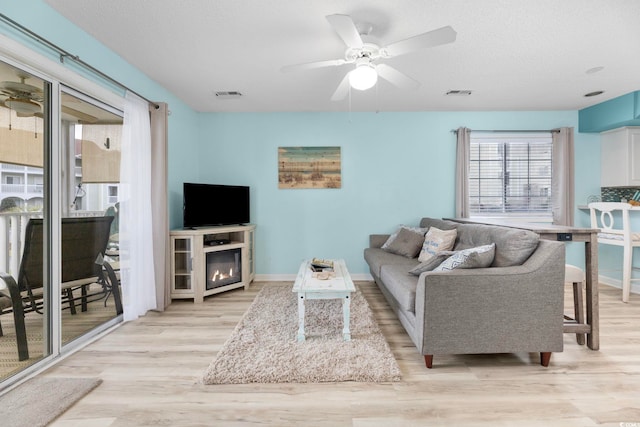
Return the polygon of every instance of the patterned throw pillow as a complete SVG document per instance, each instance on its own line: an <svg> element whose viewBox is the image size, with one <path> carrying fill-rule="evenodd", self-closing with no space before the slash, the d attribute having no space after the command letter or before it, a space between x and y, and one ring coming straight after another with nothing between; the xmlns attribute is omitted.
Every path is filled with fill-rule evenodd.
<svg viewBox="0 0 640 427"><path fill-rule="evenodd" d="M423 237L429 228L411 227L404 225L400 225L400 226L397 231L394 232L381 247L381 249L387 249L393 242L397 237L400 231L404 228L413 231L417 233L421 233Z"/></svg>
<svg viewBox="0 0 640 427"><path fill-rule="evenodd" d="M456 269L460 269L483 268L488 267L492 264L495 254L495 243L491 244L467 249L456 252L444 261L437 267L431 270L435 272L440 271L450 271Z"/></svg>
<svg viewBox="0 0 640 427"><path fill-rule="evenodd" d="M418 259L421 263L427 261L436 255L438 252L451 250L454 246L457 234L457 229L447 230L441 230L435 227L431 227L425 237L421 252Z"/></svg>
<svg viewBox="0 0 640 427"><path fill-rule="evenodd" d="M419 264L410 270L408 273L417 276L424 272L431 271L438 266L451 255L451 252L446 252L444 253L438 253L433 257L426 261Z"/></svg>

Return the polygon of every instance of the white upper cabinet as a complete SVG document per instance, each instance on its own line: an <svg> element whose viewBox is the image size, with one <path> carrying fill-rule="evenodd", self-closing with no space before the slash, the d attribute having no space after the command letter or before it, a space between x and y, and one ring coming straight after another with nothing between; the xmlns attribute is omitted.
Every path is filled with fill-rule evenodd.
<svg viewBox="0 0 640 427"><path fill-rule="evenodd" d="M640 127L624 127L601 133L601 187L627 186L640 186Z"/></svg>

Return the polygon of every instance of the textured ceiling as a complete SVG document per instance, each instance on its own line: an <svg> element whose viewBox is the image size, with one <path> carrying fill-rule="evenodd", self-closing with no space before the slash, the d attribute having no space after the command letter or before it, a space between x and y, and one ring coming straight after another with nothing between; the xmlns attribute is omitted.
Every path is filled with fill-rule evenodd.
<svg viewBox="0 0 640 427"><path fill-rule="evenodd" d="M385 0L45 0L57 11L100 41L193 108L200 112L349 111L571 110L583 108L640 89L640 24L640 1L636 0ZM354 91L345 101L334 102L329 99L351 65L284 74L279 70L282 66L314 61L343 58L345 47L324 16L336 13L350 15L356 23L372 24L370 39L384 45L448 25L457 31L456 42L389 59L385 62L422 83L417 90L400 90L384 80L367 92ZM244 95L239 99L221 99L215 96L215 91L239 91ZM473 90L471 96L445 96L446 91L456 89ZM598 90L604 91L603 95L587 98L583 94ZM597 73L586 73L596 67L605 67Z"/></svg>

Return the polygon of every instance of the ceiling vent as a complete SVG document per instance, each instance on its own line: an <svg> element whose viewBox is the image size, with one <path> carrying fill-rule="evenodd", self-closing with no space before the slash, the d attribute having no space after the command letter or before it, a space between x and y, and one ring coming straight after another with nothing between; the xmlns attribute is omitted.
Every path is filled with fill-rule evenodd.
<svg viewBox="0 0 640 427"><path fill-rule="evenodd" d="M584 95L586 97L591 97L600 95L604 93L604 91L600 90L596 91L590 92Z"/></svg>
<svg viewBox="0 0 640 427"><path fill-rule="evenodd" d="M216 92L215 93L216 97L222 99L237 99L243 96L242 95L239 91L218 91Z"/></svg>
<svg viewBox="0 0 640 427"><path fill-rule="evenodd" d="M470 90L450 90L445 94L448 96L467 96L472 94L472 91Z"/></svg>

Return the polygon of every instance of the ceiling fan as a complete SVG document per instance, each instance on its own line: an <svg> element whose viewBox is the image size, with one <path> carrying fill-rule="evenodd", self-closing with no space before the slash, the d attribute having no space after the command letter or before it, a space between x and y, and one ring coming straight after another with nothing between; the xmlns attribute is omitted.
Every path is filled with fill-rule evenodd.
<svg viewBox="0 0 640 427"><path fill-rule="evenodd" d="M3 101L3 105L15 111L19 117L30 117L41 112L41 106L39 103L43 102L43 90L35 86L25 83L28 76L19 73L20 82L10 81L6 81L0 82L0 94L7 96Z"/></svg>
<svg viewBox="0 0 640 427"><path fill-rule="evenodd" d="M14 111L18 117L43 117L41 104L44 102L44 94L43 89L25 82L29 76L22 74L17 74L21 82L9 81L0 82L0 95L4 95L5 99L0 99L0 104ZM98 119L91 115L77 110L67 106L69 96L63 93L61 110L64 114L63 118L72 121L78 120L84 123L97 123Z"/></svg>
<svg viewBox="0 0 640 427"><path fill-rule="evenodd" d="M456 38L456 33L451 26L447 26L411 37L382 47L376 44L364 42L362 36L368 35L371 30L370 26L363 31L359 30L349 15L335 14L326 16L326 18L347 47L344 58L292 65L282 67L281 72L288 72L343 65L348 64L355 64L355 68L346 74L330 99L336 101L342 100L348 95L350 87L360 90L367 90L376 84L378 76L402 89L414 89L420 86L419 82L394 68L381 62L382 60L406 54L421 49L454 42Z"/></svg>

